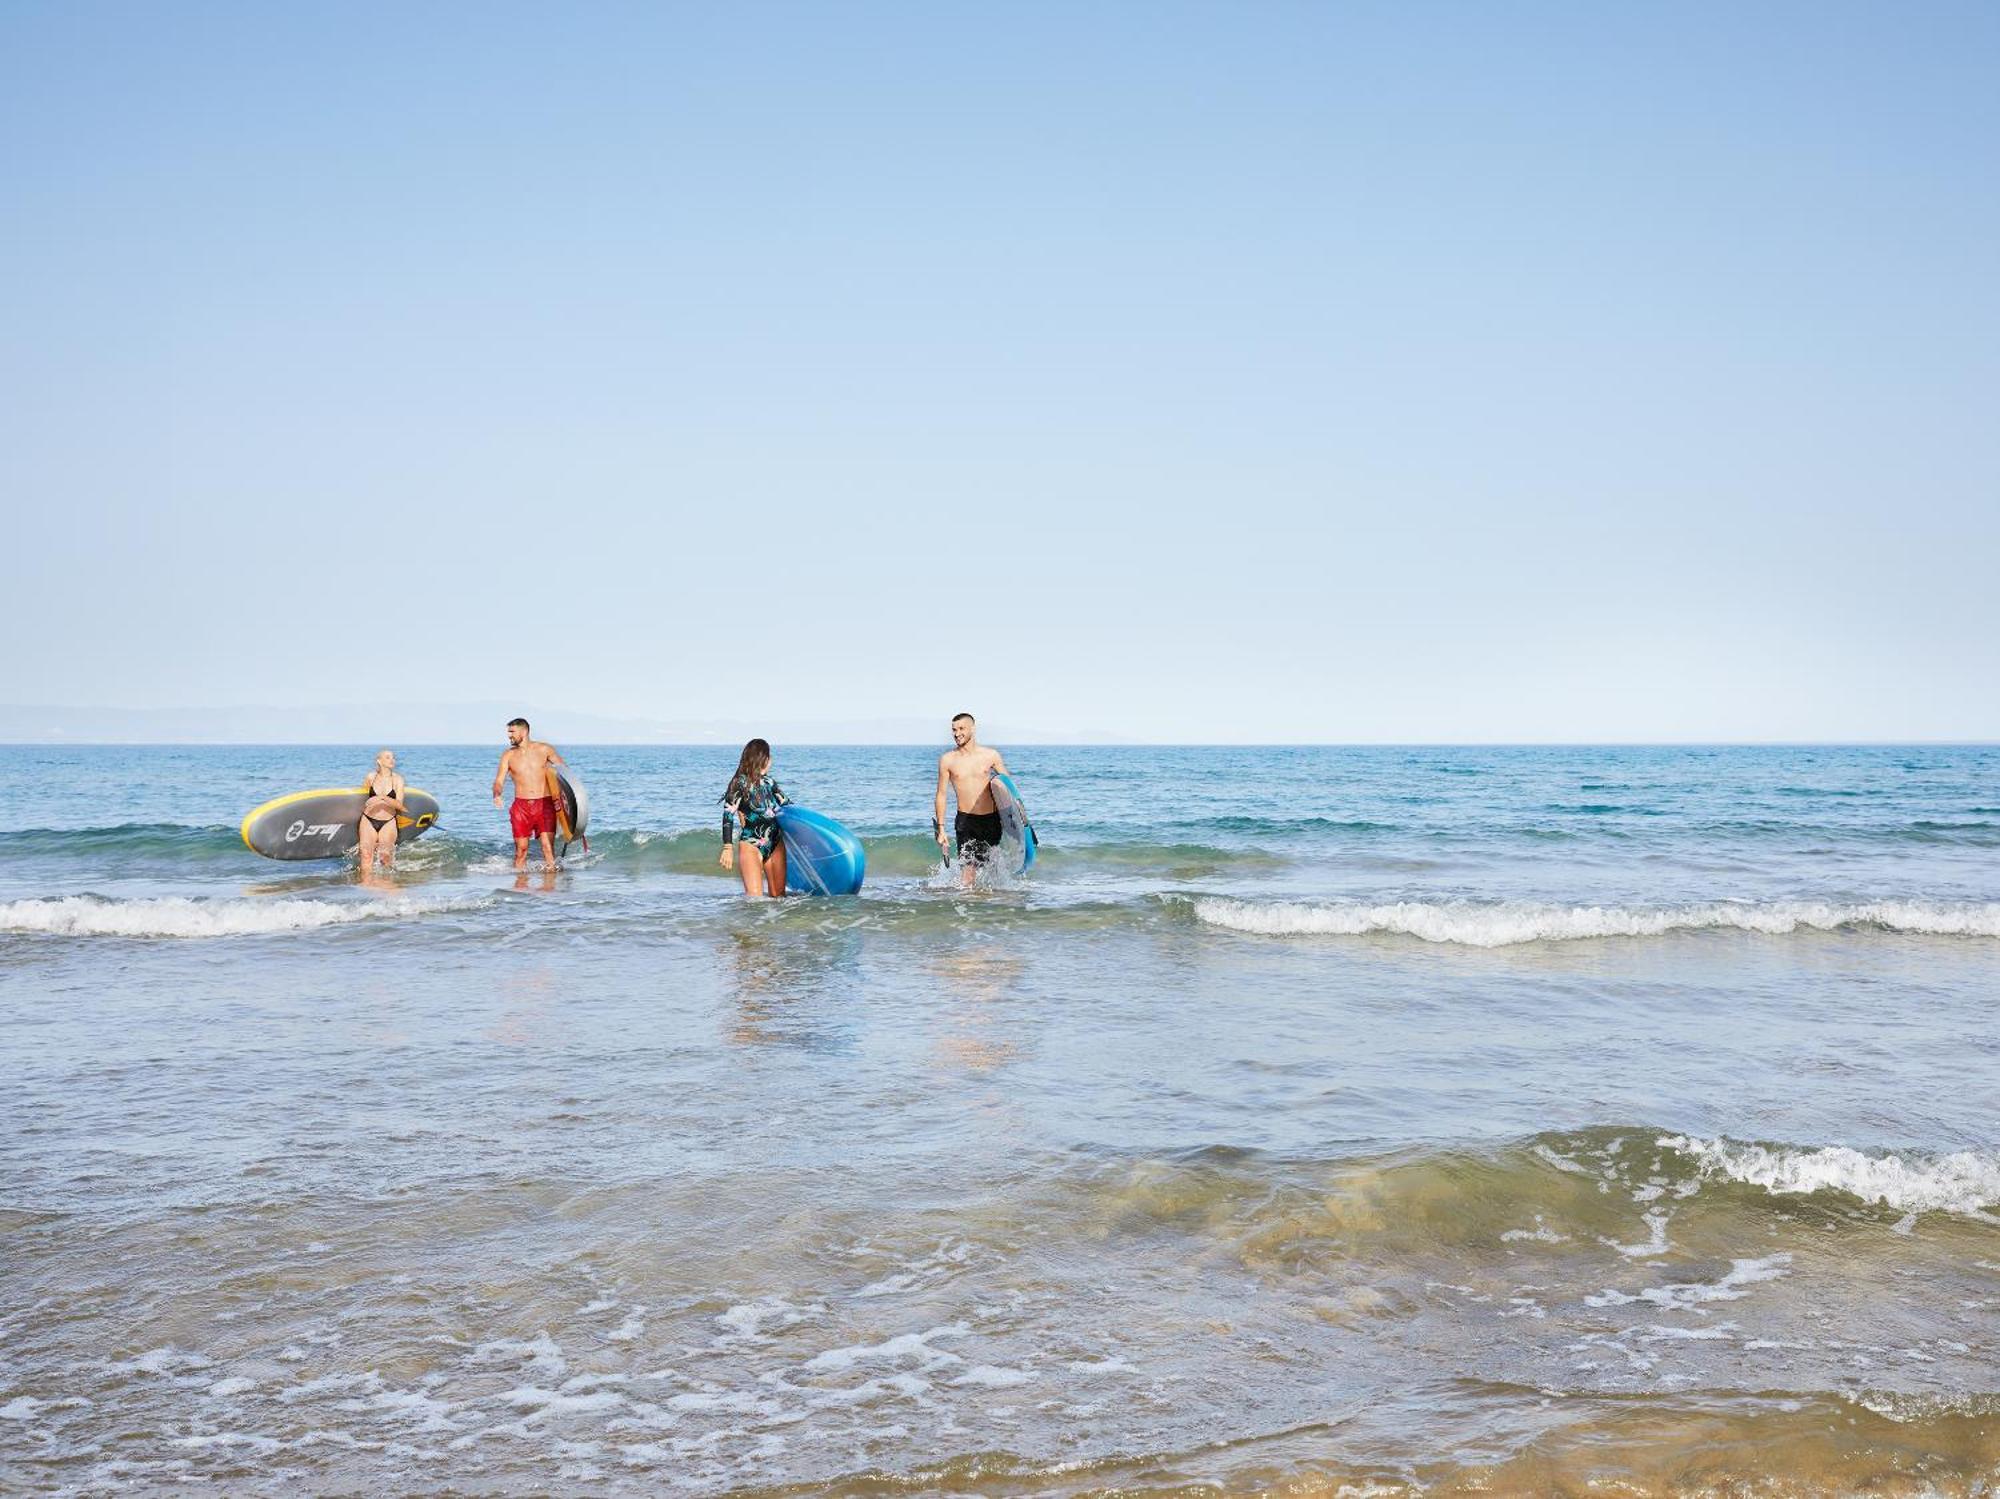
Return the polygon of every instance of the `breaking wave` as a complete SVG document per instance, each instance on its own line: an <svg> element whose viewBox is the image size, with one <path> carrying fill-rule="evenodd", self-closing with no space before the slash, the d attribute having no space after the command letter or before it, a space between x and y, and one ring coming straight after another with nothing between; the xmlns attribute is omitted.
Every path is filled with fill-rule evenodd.
<svg viewBox="0 0 2000 1499"><path fill-rule="evenodd" d="M74 937L103 936L138 938L203 938L253 935L318 928L367 921L395 920L485 907L490 898L400 898L381 901L178 897L112 899L88 895L0 902L0 931Z"/></svg>
<svg viewBox="0 0 2000 1499"><path fill-rule="evenodd" d="M1940 1156L1871 1155L1845 1146L1791 1147L1667 1136L1656 1143L1690 1158L1703 1174L1757 1187L1775 1194L1805 1194L1833 1190L1905 1213L1941 1211L1997 1221L1985 1210L2000 1203L2000 1156L1967 1151Z"/></svg>
<svg viewBox="0 0 2000 1499"><path fill-rule="evenodd" d="M1873 930L1922 936L2000 937L2000 903L1906 900L1853 903L1821 901L1721 902L1628 906L1459 901L1345 902L1257 902L1217 897L1193 898L1193 914L1204 924L1265 936L1329 936L1404 935L1431 942L1490 948L1528 943L1657 936L1684 931L1725 929L1785 936L1802 931Z"/></svg>

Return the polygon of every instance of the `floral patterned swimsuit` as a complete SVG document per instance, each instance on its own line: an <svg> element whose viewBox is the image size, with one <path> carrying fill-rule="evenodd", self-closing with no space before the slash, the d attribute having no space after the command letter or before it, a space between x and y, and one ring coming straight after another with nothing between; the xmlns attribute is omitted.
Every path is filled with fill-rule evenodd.
<svg viewBox="0 0 2000 1499"><path fill-rule="evenodd" d="M780 838L775 813L790 800L774 780L767 776L745 791L741 791L725 803L722 834L724 844L743 842L755 846L763 857L768 858Z"/></svg>

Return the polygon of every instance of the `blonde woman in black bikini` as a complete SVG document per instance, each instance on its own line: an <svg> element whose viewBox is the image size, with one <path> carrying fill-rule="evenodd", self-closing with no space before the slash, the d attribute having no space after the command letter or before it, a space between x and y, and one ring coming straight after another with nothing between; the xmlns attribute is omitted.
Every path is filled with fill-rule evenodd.
<svg viewBox="0 0 2000 1499"><path fill-rule="evenodd" d="M393 751L385 749L380 752L363 788L367 795L358 832L358 853L360 870L365 874L375 862L385 869L392 867L398 832L397 816L408 812L404 802L405 780L395 769L396 761Z"/></svg>

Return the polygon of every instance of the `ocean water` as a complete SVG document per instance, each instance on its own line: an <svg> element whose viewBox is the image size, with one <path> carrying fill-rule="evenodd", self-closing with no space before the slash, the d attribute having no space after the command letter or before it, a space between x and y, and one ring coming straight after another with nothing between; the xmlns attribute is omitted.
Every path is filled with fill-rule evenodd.
<svg viewBox="0 0 2000 1499"><path fill-rule="evenodd" d="M398 747L404 774L442 800L443 826L404 849L392 882L363 887L349 867L268 863L240 846L236 821L271 794L360 779L375 747L15 749L14 827L0 836L0 1492L860 1494L1991 1494L2000 1474L2000 750L1985 748L1016 749L1008 754L1045 844L1032 875L963 889L925 854L936 748L778 748L779 780L867 837L871 877L858 898L748 903L714 860L728 749L564 746L594 796L592 852L517 880L487 788L499 747Z"/></svg>

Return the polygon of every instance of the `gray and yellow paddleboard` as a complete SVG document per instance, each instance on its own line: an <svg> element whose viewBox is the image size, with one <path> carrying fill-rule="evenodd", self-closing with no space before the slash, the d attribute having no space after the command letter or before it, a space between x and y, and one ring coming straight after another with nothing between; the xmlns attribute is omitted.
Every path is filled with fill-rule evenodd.
<svg viewBox="0 0 2000 1499"><path fill-rule="evenodd" d="M240 826L243 840L250 849L266 857L283 860L333 859L352 853L358 845L358 827L369 796L366 790L348 787L297 792L268 801L251 811ZM440 806L429 793L406 787L403 800L410 814L397 817L399 842L415 838L435 824Z"/></svg>

